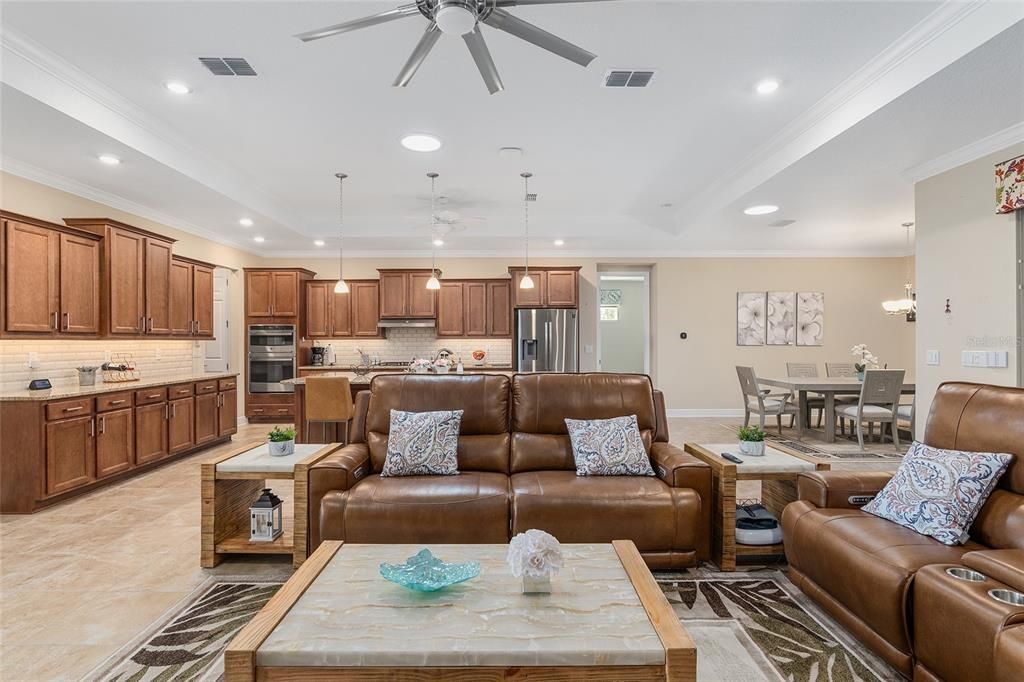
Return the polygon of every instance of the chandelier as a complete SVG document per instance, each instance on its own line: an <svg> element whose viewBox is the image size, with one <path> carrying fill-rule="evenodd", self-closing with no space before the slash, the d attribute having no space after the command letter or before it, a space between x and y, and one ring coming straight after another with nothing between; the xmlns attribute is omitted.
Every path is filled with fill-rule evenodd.
<svg viewBox="0 0 1024 682"><path fill-rule="evenodd" d="M886 314L894 316L901 315L905 315L908 322L914 322L916 319L916 293L913 288L909 263L908 262L906 283L904 284L905 294L903 298L883 301L881 305ZM910 235L914 222L906 222L901 225L905 228L906 234L906 242L909 250L911 240Z"/></svg>

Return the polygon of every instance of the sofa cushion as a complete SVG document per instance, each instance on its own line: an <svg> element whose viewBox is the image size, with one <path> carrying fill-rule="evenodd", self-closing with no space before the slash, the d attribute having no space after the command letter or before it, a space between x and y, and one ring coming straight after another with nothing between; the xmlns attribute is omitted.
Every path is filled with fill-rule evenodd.
<svg viewBox="0 0 1024 682"><path fill-rule="evenodd" d="M640 435L635 415L605 419L583 420L566 419L575 463L577 476L655 476L649 456Z"/></svg>
<svg viewBox="0 0 1024 682"><path fill-rule="evenodd" d="M393 477L431 475L453 475L458 473L457 448L461 418L463 413L462 409L449 411L411 412L392 410L385 462L381 472L382 477Z"/></svg>
<svg viewBox="0 0 1024 682"><path fill-rule="evenodd" d="M690 550L697 546L700 527L701 499L692 489L672 488L657 477L579 477L572 471L539 471L514 474L511 478L512 510L512 535L534 528L550 533L563 543L611 542L616 539L631 539L641 551Z"/></svg>

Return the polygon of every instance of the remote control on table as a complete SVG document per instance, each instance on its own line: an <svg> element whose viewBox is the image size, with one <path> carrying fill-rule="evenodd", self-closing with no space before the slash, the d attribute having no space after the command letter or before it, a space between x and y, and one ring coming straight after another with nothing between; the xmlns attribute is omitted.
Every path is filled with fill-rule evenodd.
<svg viewBox="0 0 1024 682"><path fill-rule="evenodd" d="M731 453L723 453L720 455L724 458L737 464L742 464L744 461L737 456Z"/></svg>

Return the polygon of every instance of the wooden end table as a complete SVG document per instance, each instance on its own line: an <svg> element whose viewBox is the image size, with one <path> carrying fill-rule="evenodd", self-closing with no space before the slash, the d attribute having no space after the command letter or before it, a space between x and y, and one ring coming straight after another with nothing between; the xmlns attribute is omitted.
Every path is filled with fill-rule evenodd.
<svg viewBox="0 0 1024 682"><path fill-rule="evenodd" d="M294 454L282 457L270 457L266 442L249 443L201 465L201 566L208 569L217 566L227 554L287 554L292 556L293 566L299 567L306 559L308 538L308 468L343 446L337 443L322 445L296 445ZM267 485L267 480L293 480L292 508L293 512L292 532L285 531L273 542L250 542L250 508Z"/></svg>
<svg viewBox="0 0 1024 682"><path fill-rule="evenodd" d="M712 545L713 559L721 571L736 571L737 556L764 556L784 553L783 543L768 545L742 545L736 543L735 523L736 519L736 483L741 480L758 480L762 482L762 505L780 520L784 507L797 499L796 480L800 472L830 470L830 464L820 459L776 446L766 446L764 457L752 457L740 454L737 443L721 444L685 443L684 450L712 467L712 489L713 505L712 518L713 532ZM738 465L721 457L723 451L735 454L745 462Z"/></svg>

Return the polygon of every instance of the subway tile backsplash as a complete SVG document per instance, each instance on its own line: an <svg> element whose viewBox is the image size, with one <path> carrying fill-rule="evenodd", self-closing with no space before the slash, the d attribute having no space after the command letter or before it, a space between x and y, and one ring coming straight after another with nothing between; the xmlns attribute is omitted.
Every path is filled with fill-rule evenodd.
<svg viewBox="0 0 1024 682"><path fill-rule="evenodd" d="M508 339L461 339L437 337L435 330L419 328L394 328L387 330L387 337L383 339L328 339L318 340L318 345L332 345L336 355L336 365L350 365L359 363L359 348L368 355L379 357L381 362L406 362L418 357L433 358L439 349L446 348L452 351L454 355L461 356L465 365L473 364L472 351L480 349L487 353L485 362L491 365L508 366L512 364L512 341Z"/></svg>

